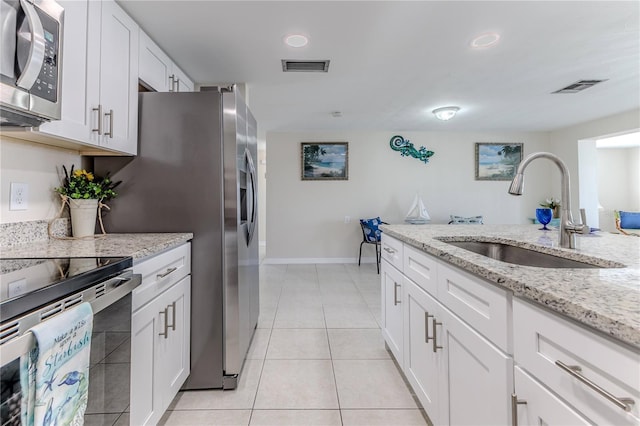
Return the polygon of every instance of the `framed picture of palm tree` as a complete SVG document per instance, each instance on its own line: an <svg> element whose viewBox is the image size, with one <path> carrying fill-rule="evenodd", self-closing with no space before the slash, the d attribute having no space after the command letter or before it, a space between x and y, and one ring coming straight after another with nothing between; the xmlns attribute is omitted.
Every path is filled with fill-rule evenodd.
<svg viewBox="0 0 640 426"><path fill-rule="evenodd" d="M348 180L348 142L301 142L301 180Z"/></svg>
<svg viewBox="0 0 640 426"><path fill-rule="evenodd" d="M515 175L516 170L522 159L523 143L490 143L480 142L475 144L475 180L507 181L512 179Z"/></svg>

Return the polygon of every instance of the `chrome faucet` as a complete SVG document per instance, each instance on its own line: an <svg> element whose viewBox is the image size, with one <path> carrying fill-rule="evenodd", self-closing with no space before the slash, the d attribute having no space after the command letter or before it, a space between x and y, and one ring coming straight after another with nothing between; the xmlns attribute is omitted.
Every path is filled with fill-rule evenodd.
<svg viewBox="0 0 640 426"><path fill-rule="evenodd" d="M560 158L553 154L546 152L538 152L529 155L520 163L508 191L511 195L522 195L524 183L524 171L528 164L538 158L546 158L554 162L560 170L561 174L561 202L560 225L560 246L564 248L576 248L576 242L575 233L589 234L590 229L586 224L586 215L584 209L581 209L581 214L582 224L575 224L572 217L571 209L570 178L568 169L566 165Z"/></svg>

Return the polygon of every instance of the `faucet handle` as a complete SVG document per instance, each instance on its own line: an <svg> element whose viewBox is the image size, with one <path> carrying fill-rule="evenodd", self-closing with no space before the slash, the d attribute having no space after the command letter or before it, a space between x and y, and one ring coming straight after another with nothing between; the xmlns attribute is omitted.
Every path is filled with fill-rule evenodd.
<svg viewBox="0 0 640 426"><path fill-rule="evenodd" d="M590 232L590 227L587 225L586 212L584 208L580 208L581 223L582 224L577 226L578 233L579 232L583 234L589 234Z"/></svg>

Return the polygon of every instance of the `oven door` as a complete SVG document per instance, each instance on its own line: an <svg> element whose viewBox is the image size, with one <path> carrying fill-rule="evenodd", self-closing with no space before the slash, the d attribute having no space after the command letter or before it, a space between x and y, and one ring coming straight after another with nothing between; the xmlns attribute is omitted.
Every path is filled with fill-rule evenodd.
<svg viewBox="0 0 640 426"><path fill-rule="evenodd" d="M21 402L24 391L20 383L20 357L28 353L35 346L35 339L28 329L62 311L85 301L91 303L94 314L90 358L88 403L85 413L85 422L92 425L94 420L101 424L114 424L127 411L129 404L130 374L131 310L132 291L141 284L141 276L128 270L117 276L30 313L11 323L22 331L18 336L4 342L0 345L1 361L0 377L1 385L0 425L20 425ZM0 340L5 337L0 334Z"/></svg>

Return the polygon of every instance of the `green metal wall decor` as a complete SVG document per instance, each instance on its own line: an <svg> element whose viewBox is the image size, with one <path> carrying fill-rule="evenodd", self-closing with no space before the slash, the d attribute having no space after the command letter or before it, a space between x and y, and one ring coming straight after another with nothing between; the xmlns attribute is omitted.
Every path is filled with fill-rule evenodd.
<svg viewBox="0 0 640 426"><path fill-rule="evenodd" d="M405 140L401 135L396 135L391 138L390 143L391 148L396 151L400 151L401 156L410 156L419 160L425 163L428 163L430 157L434 155L434 151L427 150L423 145L418 149L415 148L413 144L407 139Z"/></svg>

